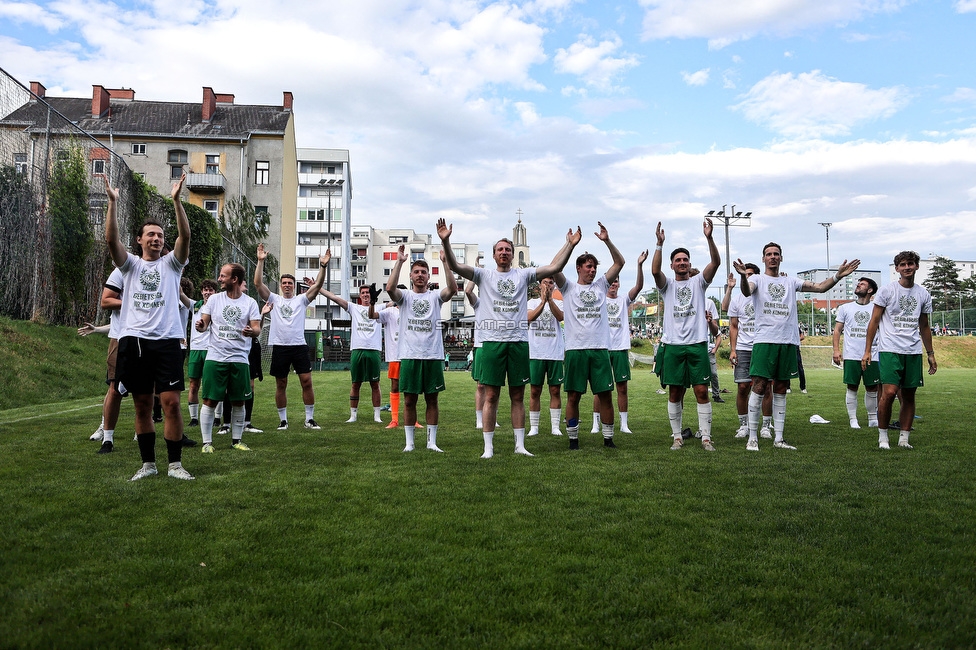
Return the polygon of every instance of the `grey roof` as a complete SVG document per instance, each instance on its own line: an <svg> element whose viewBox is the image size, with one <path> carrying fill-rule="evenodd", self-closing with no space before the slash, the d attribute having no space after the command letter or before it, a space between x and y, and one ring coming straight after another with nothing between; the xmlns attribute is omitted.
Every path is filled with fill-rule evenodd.
<svg viewBox="0 0 976 650"><path fill-rule="evenodd" d="M88 98L68 98L46 97L48 104L82 129L96 136L108 135L110 127L115 136L131 135L181 137L211 139L239 139L253 133L283 135L292 112L277 106L218 104L210 122L202 122L202 103L111 100L109 114L103 118L91 118L92 99ZM32 125L29 130L44 130L46 123L46 107L44 103L34 100L18 108L0 120L0 125Z"/></svg>

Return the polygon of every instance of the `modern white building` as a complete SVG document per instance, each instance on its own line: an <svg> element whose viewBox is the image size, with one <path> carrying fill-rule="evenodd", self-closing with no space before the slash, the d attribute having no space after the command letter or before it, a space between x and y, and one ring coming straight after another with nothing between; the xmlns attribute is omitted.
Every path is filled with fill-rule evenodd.
<svg viewBox="0 0 976 650"><path fill-rule="evenodd" d="M976 261L955 261L954 263L958 272L959 281L964 281L976 275ZM919 263L919 268L916 274L915 282L920 284L926 281L936 263L936 259L921 259ZM889 282L894 281L898 279L898 275L893 263L889 265Z"/></svg>
<svg viewBox="0 0 976 650"><path fill-rule="evenodd" d="M886 283L880 270L874 270L859 269L845 277L826 293L806 293L800 294L798 298L808 301L812 299L819 303L830 300L834 309L841 303L855 300L854 292L859 278L866 277L875 281L879 287ZM837 269L818 268L801 271L796 274L798 278L818 283L837 274Z"/></svg>
<svg viewBox="0 0 976 650"><path fill-rule="evenodd" d="M326 288L336 295L349 296L351 288L351 268L350 225L352 194L352 182L348 149L297 148L298 197L296 213L289 219L282 219L282 249L294 247L295 268L287 268L282 264L281 273L293 273L300 282L305 277L314 278L318 272L320 256L331 248L332 258L326 273ZM307 309L306 330L327 331L334 321L348 321L348 315L323 296L319 296Z"/></svg>

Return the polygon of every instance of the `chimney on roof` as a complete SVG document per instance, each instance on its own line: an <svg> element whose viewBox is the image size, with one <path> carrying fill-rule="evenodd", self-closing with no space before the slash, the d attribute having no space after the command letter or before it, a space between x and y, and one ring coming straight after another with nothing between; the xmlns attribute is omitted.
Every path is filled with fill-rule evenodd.
<svg viewBox="0 0 976 650"><path fill-rule="evenodd" d="M109 102L110 96L108 91L102 85L93 85L93 92L91 118L101 118L107 116L109 109Z"/></svg>
<svg viewBox="0 0 976 650"><path fill-rule="evenodd" d="M33 94L39 98L44 98L46 93L46 88L40 82L32 81L30 83L30 90Z"/></svg>
<svg viewBox="0 0 976 650"><path fill-rule="evenodd" d="M216 110L216 95L211 87L204 87L203 90L202 118L203 122L210 122Z"/></svg>
<svg viewBox="0 0 976 650"><path fill-rule="evenodd" d="M215 94L216 103L221 104L234 104L234 100L235 98L234 94L220 93Z"/></svg>
<svg viewBox="0 0 976 650"><path fill-rule="evenodd" d="M112 99L134 101L135 92L134 89L127 89L124 88L120 89L107 89L111 100Z"/></svg>
<svg viewBox="0 0 976 650"><path fill-rule="evenodd" d="M290 112L293 106L293 94L288 91L284 91L283 96L283 110Z"/></svg>

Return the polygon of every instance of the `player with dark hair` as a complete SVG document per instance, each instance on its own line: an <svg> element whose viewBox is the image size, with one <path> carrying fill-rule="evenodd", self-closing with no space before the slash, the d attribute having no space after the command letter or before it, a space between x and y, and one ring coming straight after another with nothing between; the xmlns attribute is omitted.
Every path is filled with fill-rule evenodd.
<svg viewBox="0 0 976 650"><path fill-rule="evenodd" d="M868 414L868 427L878 427L878 388L881 382L877 361L878 357L876 346L871 352L872 364L862 369L861 360L865 352L865 340L868 324L873 313L872 299L878 290L877 282L869 278L861 277L854 289L855 301L843 304L837 308L835 326L832 339L833 355L833 364L843 367L843 380L847 387L845 400L851 429L860 429L857 417L857 393L859 384L863 382L865 389L864 403ZM840 343L841 335L843 335L843 354Z"/></svg>

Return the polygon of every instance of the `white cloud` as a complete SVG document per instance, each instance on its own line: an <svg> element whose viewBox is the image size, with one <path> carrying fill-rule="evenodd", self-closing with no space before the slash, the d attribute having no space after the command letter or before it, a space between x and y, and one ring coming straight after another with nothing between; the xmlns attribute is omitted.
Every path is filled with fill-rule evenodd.
<svg viewBox="0 0 976 650"><path fill-rule="evenodd" d="M786 35L805 29L825 25L842 25L876 13L897 11L911 0L766 0L762 2L728 2L724 0L639 0L645 11L642 36L646 40L672 38L707 38L711 48L717 49L737 41L747 39L759 33ZM972 3L976 0L959 0L960 3Z"/></svg>
<svg viewBox="0 0 976 650"><path fill-rule="evenodd" d="M51 32L58 30L64 23L57 15L34 3L22 2L0 2L0 19L19 24L37 25Z"/></svg>
<svg viewBox="0 0 976 650"><path fill-rule="evenodd" d="M689 73L683 70L681 73L682 78L685 83L690 86L703 86L708 82L710 69L706 68L693 73Z"/></svg>
<svg viewBox="0 0 976 650"><path fill-rule="evenodd" d="M859 204L876 203L885 199L888 198L887 195L881 194L875 194L873 195L859 195L851 198L851 202L854 204Z"/></svg>
<svg viewBox="0 0 976 650"><path fill-rule="evenodd" d="M797 75L791 73L773 74L756 83L743 97L740 103L732 106L733 110L741 111L747 119L767 127L785 136L805 138L844 135L849 134L854 126L860 123L889 117L908 102L908 92L902 88L895 87L871 89L862 84L841 81L825 76L818 70Z"/></svg>
<svg viewBox="0 0 976 650"><path fill-rule="evenodd" d="M954 4L955 10L959 13L969 13L976 12L976 0L957 0Z"/></svg>
<svg viewBox="0 0 976 650"><path fill-rule="evenodd" d="M976 104L976 89L965 87L959 87L950 95L943 97L942 100L946 102L950 102L969 103Z"/></svg>
<svg viewBox="0 0 976 650"><path fill-rule="evenodd" d="M604 90L610 89L614 81L622 72L639 64L639 59L636 55L624 54L620 56L612 56L623 46L620 37L614 34L612 38L598 42L588 35L581 35L576 42L568 48L559 48L553 58L556 72L578 75L588 85Z"/></svg>

